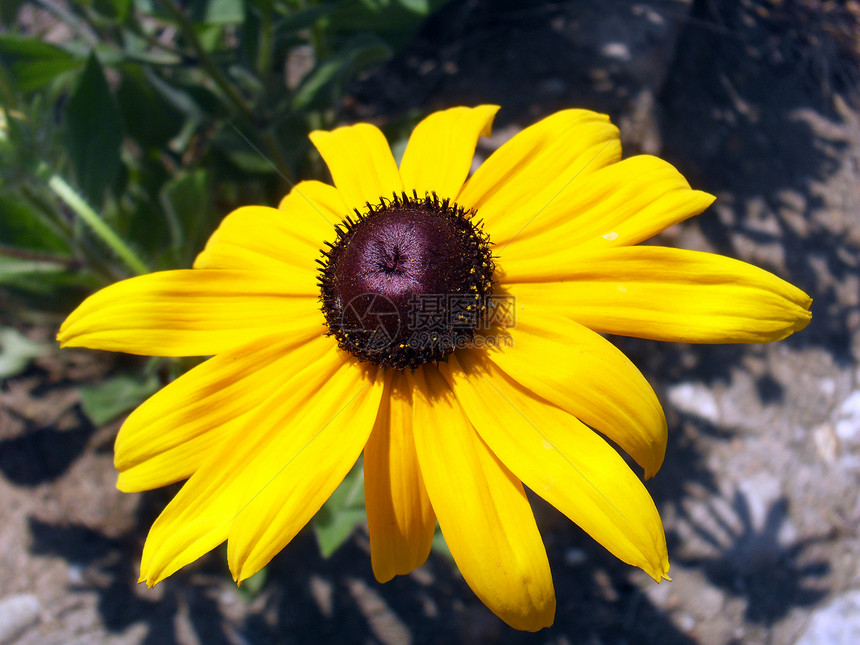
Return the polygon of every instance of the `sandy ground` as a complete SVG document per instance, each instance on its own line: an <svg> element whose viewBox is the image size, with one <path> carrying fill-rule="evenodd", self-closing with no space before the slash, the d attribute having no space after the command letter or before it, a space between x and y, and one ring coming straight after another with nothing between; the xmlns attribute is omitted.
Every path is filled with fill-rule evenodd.
<svg viewBox="0 0 860 645"><path fill-rule="evenodd" d="M662 513L670 543L673 582L656 585L642 573L617 562L554 510L534 502L556 581L558 608L555 626L533 635L510 631L476 600L449 562L437 555L411 575L380 586L373 580L363 531L327 561L319 557L311 534L302 534L272 563L261 591L238 591L228 577L222 548L150 591L136 584L141 548L148 526L174 490L127 496L115 491L111 452L117 424L94 429L78 409L76 387L125 367L106 354L71 351L48 356L0 390L0 645L74 644L415 643L800 643L804 645L860 642L860 195L860 120L856 42L841 36L838 17L822 2L601 1L595 2L485 5L474 1L453 2L429 24L411 51L355 87L344 118L394 119L412 109L493 101L503 106L495 134L479 153L485 155L522 127L560 107L581 106L608 111L623 126L627 152L657 152L677 165L695 186L719 195L708 213L664 233L661 243L725 253L763 266L801 286L815 298L811 327L786 341L768 346L691 346L616 339L654 385L667 409L671 438L664 468L648 485Z"/></svg>

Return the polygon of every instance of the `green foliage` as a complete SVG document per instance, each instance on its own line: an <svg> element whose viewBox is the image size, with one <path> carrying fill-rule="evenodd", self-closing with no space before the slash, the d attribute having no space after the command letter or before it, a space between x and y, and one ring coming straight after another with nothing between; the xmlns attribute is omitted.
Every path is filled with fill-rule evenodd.
<svg viewBox="0 0 860 645"><path fill-rule="evenodd" d="M357 76L393 57L444 0L82 0L71 2L0 1L0 296L4 315L53 316L56 323L88 293L117 280L146 271L189 267L224 215L244 204L277 205L298 177L309 178L323 167L306 138L310 130L337 126L347 90ZM323 556L332 554L365 518L362 493L363 473L359 463L317 515L313 525ZM81 391L83 409L97 425L122 416L159 387L159 380L150 373L118 375ZM9 330L0 330L0 377L16 373L47 348ZM244 584L251 594L266 578L262 573Z"/></svg>
<svg viewBox="0 0 860 645"><path fill-rule="evenodd" d="M116 177L120 166L120 148L124 133L119 109L109 88L100 64L95 55L90 53L84 69L64 108L65 133L65 143L75 177L83 195L91 204L99 206L106 193L108 187Z"/></svg>
<svg viewBox="0 0 860 645"><path fill-rule="evenodd" d="M84 0L70 3L4 2L0 17L0 284L14 309L44 307L44 296L78 287L80 293L141 271L187 267L225 213L245 203L277 204L299 175L307 176L320 166L306 139L309 130L336 126L345 91L356 76L392 57L442 0L147 0ZM17 22L24 9L40 13L38 21Z"/></svg>
<svg viewBox="0 0 860 645"><path fill-rule="evenodd" d="M363 464L360 460L354 467L312 520L314 531L321 554L326 558L333 554L350 536L355 528L366 519L363 494L364 478Z"/></svg>
<svg viewBox="0 0 860 645"><path fill-rule="evenodd" d="M46 355L53 350L53 344L34 342L13 328L0 328L0 378L7 378L15 375L23 371L33 359Z"/></svg>
<svg viewBox="0 0 860 645"><path fill-rule="evenodd" d="M107 379L96 385L80 388L81 403L84 411L94 424L101 425L111 421L130 411L158 390L161 384L157 376L153 374L122 374Z"/></svg>

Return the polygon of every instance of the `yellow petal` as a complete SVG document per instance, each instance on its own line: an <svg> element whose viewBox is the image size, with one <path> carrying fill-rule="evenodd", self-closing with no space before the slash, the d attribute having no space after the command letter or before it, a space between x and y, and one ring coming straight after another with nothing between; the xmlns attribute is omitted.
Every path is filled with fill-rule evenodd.
<svg viewBox="0 0 860 645"><path fill-rule="evenodd" d="M475 593L495 614L514 628L531 631L536 631L553 623L555 598L547 557L530 507L521 484L487 447L475 431L436 368L425 366L415 371L414 425L415 439L421 471L448 547L464 578Z"/></svg>
<svg viewBox="0 0 860 645"><path fill-rule="evenodd" d="M333 192L336 199L340 199L336 189L317 182L302 182L296 186L277 209L260 206L243 207L229 214L210 238L205 248L198 256L194 264L195 268L212 269L284 270L286 264L291 270L315 272L323 241L334 237L334 226L345 212L342 205L337 213L332 212L326 202L317 198L317 194Z"/></svg>
<svg viewBox="0 0 860 645"><path fill-rule="evenodd" d="M433 113L418 124L411 135L400 166L404 189L410 194L415 190L419 196L434 192L441 198L455 200L469 172L478 137L490 135L493 119L500 106L483 105L475 108L457 107Z"/></svg>
<svg viewBox="0 0 860 645"><path fill-rule="evenodd" d="M90 348L146 355L173 356L212 355L235 348L255 338L277 332L287 334L306 327L313 315L323 324L318 302L319 292L311 273L287 271L269 272L215 270L178 270L154 273L125 280L106 287L88 298L68 317L61 327L57 338L63 346Z"/></svg>
<svg viewBox="0 0 860 645"><path fill-rule="evenodd" d="M349 213L354 209L365 210L365 203L377 204L382 197L390 198L393 192L402 193L403 186L398 168L385 138L381 131L373 125L361 123L355 125L338 128L332 131L315 131L310 134L310 138L329 168L335 185L340 192Z"/></svg>
<svg viewBox="0 0 860 645"><path fill-rule="evenodd" d="M321 235L330 236L334 225L338 224L349 211L346 206L339 191L333 186L313 180L299 182L281 201L278 208L287 212L290 221L297 219L302 219L302 230L307 232L307 240L313 240Z"/></svg>
<svg viewBox="0 0 860 645"><path fill-rule="evenodd" d="M228 540L228 561L235 580L240 582L256 573L292 540L324 503L356 462L370 435L380 404L384 379L376 378L377 370L342 354L342 367L325 381L325 385L288 410L282 409L266 418L265 424L281 429L266 439L266 448L255 455L242 500L241 508L233 520Z"/></svg>
<svg viewBox="0 0 860 645"><path fill-rule="evenodd" d="M364 451L365 495L373 571L378 582L386 582L396 575L403 575L424 563L430 552L436 521L418 464L412 429L412 394L404 374L396 370L387 370L385 374L386 386L376 423Z"/></svg>
<svg viewBox="0 0 860 645"><path fill-rule="evenodd" d="M127 419L117 435L114 462L119 473L118 488L124 492L140 491L162 486L190 477L212 452L248 423L248 415L276 390L286 375L292 374L311 362L333 342L323 336L318 322L287 337L262 338L231 352L226 352L208 360L175 380L138 407Z"/></svg>
<svg viewBox="0 0 860 645"><path fill-rule="evenodd" d="M539 212L511 243L500 252L506 264L580 246L603 248L633 245L652 236L678 222L700 213L714 201L713 195L691 189L685 178L670 164L658 158L644 155L630 158L603 168L585 178L581 177L567 186L555 199Z"/></svg>
<svg viewBox="0 0 860 645"><path fill-rule="evenodd" d="M610 123L607 116L586 110L566 110L554 114L523 130L492 154L467 182L457 200L461 206L476 209L494 243L500 247L512 239L531 222L540 211L553 203L561 191L571 182L589 175L620 158L621 148L617 128Z"/></svg>
<svg viewBox="0 0 860 645"><path fill-rule="evenodd" d="M313 405L317 393L345 371L352 372L354 367L327 337L315 343L317 359L292 374L284 374L283 379L260 407L248 419L241 431L234 433L208 458L185 484L153 524L144 547L140 578L151 586L192 562L227 539L230 529L245 503L252 483L259 484L259 469L265 460L277 455L272 454L292 432L302 433L303 412Z"/></svg>
<svg viewBox="0 0 860 645"><path fill-rule="evenodd" d="M600 250L571 251L506 265L506 281L525 282L505 285L518 304L524 306L535 303L567 316L599 332L669 341L700 343L767 342L781 339L806 327L811 318L811 298L799 289L764 270L741 261L710 253L661 247L645 246Z"/></svg>
<svg viewBox="0 0 860 645"><path fill-rule="evenodd" d="M641 568L659 582L668 572L669 565L664 532L657 509L645 488L616 451L594 432L572 416L533 394L514 382L489 361L483 353L468 350L457 352L439 369L452 386L457 398L473 425L495 455L528 487L562 512L622 561Z"/></svg>
<svg viewBox="0 0 860 645"><path fill-rule="evenodd" d="M658 471L664 457L667 439L667 425L661 406L653 390L639 371L620 350L599 335L575 322L553 313L541 304L516 302L516 326L507 329L512 346L488 353L489 358L516 382L570 413L607 436L627 452L644 468L646 479Z"/></svg>

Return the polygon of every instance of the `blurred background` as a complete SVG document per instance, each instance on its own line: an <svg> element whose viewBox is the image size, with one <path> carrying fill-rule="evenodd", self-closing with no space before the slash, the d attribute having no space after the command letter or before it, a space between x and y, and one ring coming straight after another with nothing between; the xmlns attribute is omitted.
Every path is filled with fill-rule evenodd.
<svg viewBox="0 0 860 645"><path fill-rule="evenodd" d="M76 644L473 643L800 643L804 645L860 642L860 2L853 0L590 0L517 2L510 0L2 0L0 15L0 645ZM673 582L656 585L644 574L616 561L555 510L533 500L555 580L558 608L554 626L537 634L514 633L491 614L464 584L440 543L424 568L381 586L372 577L357 468L310 526L261 573L238 590L228 575L223 547L150 590L136 583L142 546L149 526L177 488L127 495L116 492L111 446L125 413L194 363L59 349L53 339L61 319L87 294L118 279L155 270L188 267L222 217L240 204L276 205L295 180L328 176L306 139L308 131L361 120L380 125L399 154L414 123L434 109L480 103L501 104L493 136L479 144L479 160L537 119L568 106L606 111L621 128L626 154L657 153L718 200L707 212L660 235L663 244L720 252L763 266L803 288L814 298L812 325L784 342L766 346L689 346L613 338L644 372L666 406L671 435L665 465L648 485L662 514L669 539Z"/></svg>

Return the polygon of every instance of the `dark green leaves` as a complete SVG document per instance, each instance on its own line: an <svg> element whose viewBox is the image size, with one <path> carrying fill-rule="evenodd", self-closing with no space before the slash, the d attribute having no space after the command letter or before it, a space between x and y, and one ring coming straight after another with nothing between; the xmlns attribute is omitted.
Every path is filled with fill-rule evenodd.
<svg viewBox="0 0 860 645"><path fill-rule="evenodd" d="M83 73L66 106L64 113L66 123L65 140L77 183L87 200L97 207L103 202L105 191L116 176L120 165L120 147L123 137L123 126L119 110L105 78L102 68L94 54L90 54Z"/></svg>
<svg viewBox="0 0 860 645"><path fill-rule="evenodd" d="M326 558L333 554L350 536L355 528L366 519L363 492L364 478L363 463L359 461L313 519L313 525L321 555Z"/></svg>
<svg viewBox="0 0 860 645"><path fill-rule="evenodd" d="M102 425L115 419L133 409L158 390L161 384L157 376L153 374L123 374L105 380L96 385L80 388L80 394L83 410L95 425Z"/></svg>
<svg viewBox="0 0 860 645"><path fill-rule="evenodd" d="M31 37L12 34L0 34L0 61L8 64L17 89L22 92L30 92L61 81L70 72L81 68L82 61L67 50Z"/></svg>

